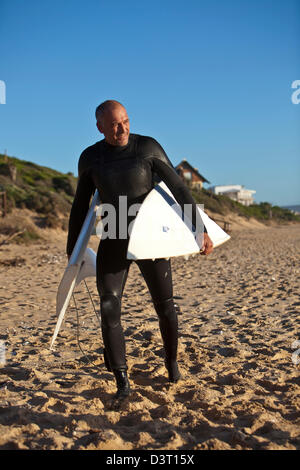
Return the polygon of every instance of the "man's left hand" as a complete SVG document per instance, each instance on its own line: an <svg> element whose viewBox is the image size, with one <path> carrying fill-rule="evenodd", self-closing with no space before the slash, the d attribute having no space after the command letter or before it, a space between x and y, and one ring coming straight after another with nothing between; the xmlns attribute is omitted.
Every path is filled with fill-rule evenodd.
<svg viewBox="0 0 300 470"><path fill-rule="evenodd" d="M202 255L206 255L210 254L213 250L213 244L210 238L206 232L204 232L203 237L203 241L200 254Z"/></svg>

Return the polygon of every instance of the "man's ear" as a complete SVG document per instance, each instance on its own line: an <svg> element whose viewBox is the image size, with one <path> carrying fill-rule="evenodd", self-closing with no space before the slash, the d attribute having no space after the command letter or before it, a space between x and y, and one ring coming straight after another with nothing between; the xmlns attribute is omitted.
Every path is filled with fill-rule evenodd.
<svg viewBox="0 0 300 470"><path fill-rule="evenodd" d="M99 132L103 134L103 128L101 124L97 121L96 123L97 129L98 127Z"/></svg>

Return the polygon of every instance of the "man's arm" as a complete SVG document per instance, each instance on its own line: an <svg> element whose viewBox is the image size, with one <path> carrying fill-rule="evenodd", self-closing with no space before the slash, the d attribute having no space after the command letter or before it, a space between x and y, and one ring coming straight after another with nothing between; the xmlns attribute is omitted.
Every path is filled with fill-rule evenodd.
<svg viewBox="0 0 300 470"><path fill-rule="evenodd" d="M176 172L172 165L167 163L170 162L161 146L153 139L153 154L146 158L150 160L153 170L167 185L180 205L183 211L185 206L183 205L188 204L192 206L192 223L195 228L197 225L197 218L199 213L197 210L197 206L190 192L187 187ZM211 253L213 249L213 245L207 233L204 223L202 221L204 234L201 250L201 254L206 255Z"/></svg>
<svg viewBox="0 0 300 470"><path fill-rule="evenodd" d="M70 214L68 235L66 251L69 259L70 258L78 237L86 216L88 211L91 197L95 189L95 187L91 179L84 171L79 177L76 192L72 206Z"/></svg>

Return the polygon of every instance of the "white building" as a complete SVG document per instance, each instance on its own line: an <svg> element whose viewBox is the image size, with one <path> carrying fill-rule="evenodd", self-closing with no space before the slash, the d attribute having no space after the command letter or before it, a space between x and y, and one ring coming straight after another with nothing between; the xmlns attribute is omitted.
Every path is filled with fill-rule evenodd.
<svg viewBox="0 0 300 470"><path fill-rule="evenodd" d="M250 190L245 188L241 185L221 185L219 186L213 186L208 189L214 193L212 194L218 194L225 195L230 198L246 206L248 206L254 203L253 195L257 192L254 190Z"/></svg>

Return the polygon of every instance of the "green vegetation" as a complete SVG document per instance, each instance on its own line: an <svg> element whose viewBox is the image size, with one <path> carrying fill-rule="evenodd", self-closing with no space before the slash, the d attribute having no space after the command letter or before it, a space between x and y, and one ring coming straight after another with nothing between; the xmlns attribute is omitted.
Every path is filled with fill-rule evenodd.
<svg viewBox="0 0 300 470"><path fill-rule="evenodd" d="M207 190L204 189L200 190L192 190L192 193L197 203L204 204L204 208L221 215L225 216L231 212L233 212L240 216L244 217L248 219L252 217L260 221L265 222L273 220L279 223L290 221L300 222L300 216L293 213L290 210L274 206L267 202L263 202L259 204L254 204L250 206L245 206L237 202L232 200L228 197L223 195L215 195Z"/></svg>
<svg viewBox="0 0 300 470"><path fill-rule="evenodd" d="M0 154L0 191L6 190L7 197L7 209L9 213L14 208L25 208L37 212L41 217L39 218L41 226L55 228L57 227L66 228L69 214L71 206L76 189L77 180L72 173L64 174L54 170L26 161Z"/></svg>
<svg viewBox="0 0 300 470"><path fill-rule="evenodd" d="M20 237L24 242L30 239L34 240L37 236L34 226L67 229L70 210L77 184L77 178L71 173L63 174L55 170L16 158L0 154L0 191L5 190L7 195L7 208L9 214L13 208L27 209L36 212L35 225L28 225L25 232ZM204 208L221 215L225 218L227 214L234 213L248 219L252 217L266 223L272 220L276 222L300 221L300 216L296 216L289 210L274 206L266 202L246 207L225 196L215 195L207 190L203 189L198 191L192 189L192 193L197 203L204 204ZM24 221L17 224L16 218L12 217L11 222L8 217L3 219L0 228L2 234L10 234L15 229L21 230L24 225Z"/></svg>

